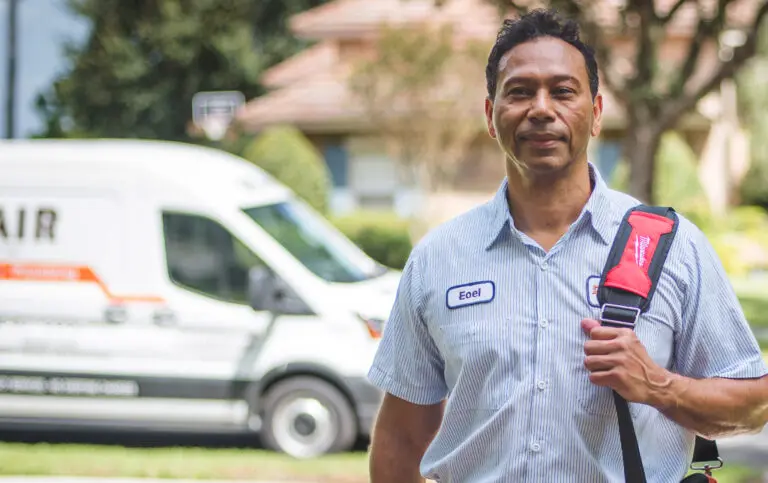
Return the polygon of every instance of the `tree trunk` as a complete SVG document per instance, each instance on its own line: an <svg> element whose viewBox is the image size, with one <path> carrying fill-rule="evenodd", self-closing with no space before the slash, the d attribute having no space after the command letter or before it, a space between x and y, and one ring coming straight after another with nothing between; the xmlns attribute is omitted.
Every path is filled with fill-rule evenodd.
<svg viewBox="0 0 768 483"><path fill-rule="evenodd" d="M655 202L654 182L655 176L655 159L660 143L663 132L659 127L658 122L653 120L649 110L640 108L631 112L623 147L624 155L630 167L629 194L644 203L651 204Z"/></svg>

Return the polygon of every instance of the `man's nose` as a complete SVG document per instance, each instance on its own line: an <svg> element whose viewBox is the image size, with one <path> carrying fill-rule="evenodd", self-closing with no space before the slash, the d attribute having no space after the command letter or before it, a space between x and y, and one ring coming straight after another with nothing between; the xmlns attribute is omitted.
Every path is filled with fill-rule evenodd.
<svg viewBox="0 0 768 483"><path fill-rule="evenodd" d="M532 105L528 115L530 121L535 122L550 122L554 121L555 115L553 109L552 100L548 92L544 90L540 90L532 100Z"/></svg>

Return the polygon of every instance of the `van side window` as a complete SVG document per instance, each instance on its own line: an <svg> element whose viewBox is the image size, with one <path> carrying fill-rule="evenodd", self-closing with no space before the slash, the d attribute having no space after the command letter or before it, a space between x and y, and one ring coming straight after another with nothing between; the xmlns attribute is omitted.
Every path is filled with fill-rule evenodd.
<svg viewBox="0 0 768 483"><path fill-rule="evenodd" d="M248 273L252 267L265 265L259 258L220 224L204 216L167 212L162 215L165 243L166 261L170 280L183 287L221 300L245 304L249 301L247 295Z"/></svg>

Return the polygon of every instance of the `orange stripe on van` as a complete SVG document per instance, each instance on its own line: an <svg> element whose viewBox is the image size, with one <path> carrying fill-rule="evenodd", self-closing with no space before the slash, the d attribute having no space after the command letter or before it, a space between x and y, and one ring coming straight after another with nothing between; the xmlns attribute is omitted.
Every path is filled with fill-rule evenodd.
<svg viewBox="0 0 768 483"><path fill-rule="evenodd" d="M68 282L91 283L96 284L110 301L117 303L132 302L163 303L164 299L158 296L146 295L117 295L112 293L106 285L95 273L90 267L84 266L53 265L45 264L0 264L0 280L17 281L48 282Z"/></svg>

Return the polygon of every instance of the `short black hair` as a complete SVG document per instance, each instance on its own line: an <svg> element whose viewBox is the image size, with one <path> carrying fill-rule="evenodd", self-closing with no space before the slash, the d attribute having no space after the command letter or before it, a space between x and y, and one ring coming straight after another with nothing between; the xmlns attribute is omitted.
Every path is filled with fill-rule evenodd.
<svg viewBox="0 0 768 483"><path fill-rule="evenodd" d="M597 94L599 86L598 69L594 49L581 40L579 26L574 20L562 19L555 9L535 9L515 19L506 19L498 33L495 43L489 55L486 71L487 90L490 100L495 97L500 60L505 54L518 45L540 37L548 36L563 40L578 49L583 55L586 65L592 97L594 99Z"/></svg>

